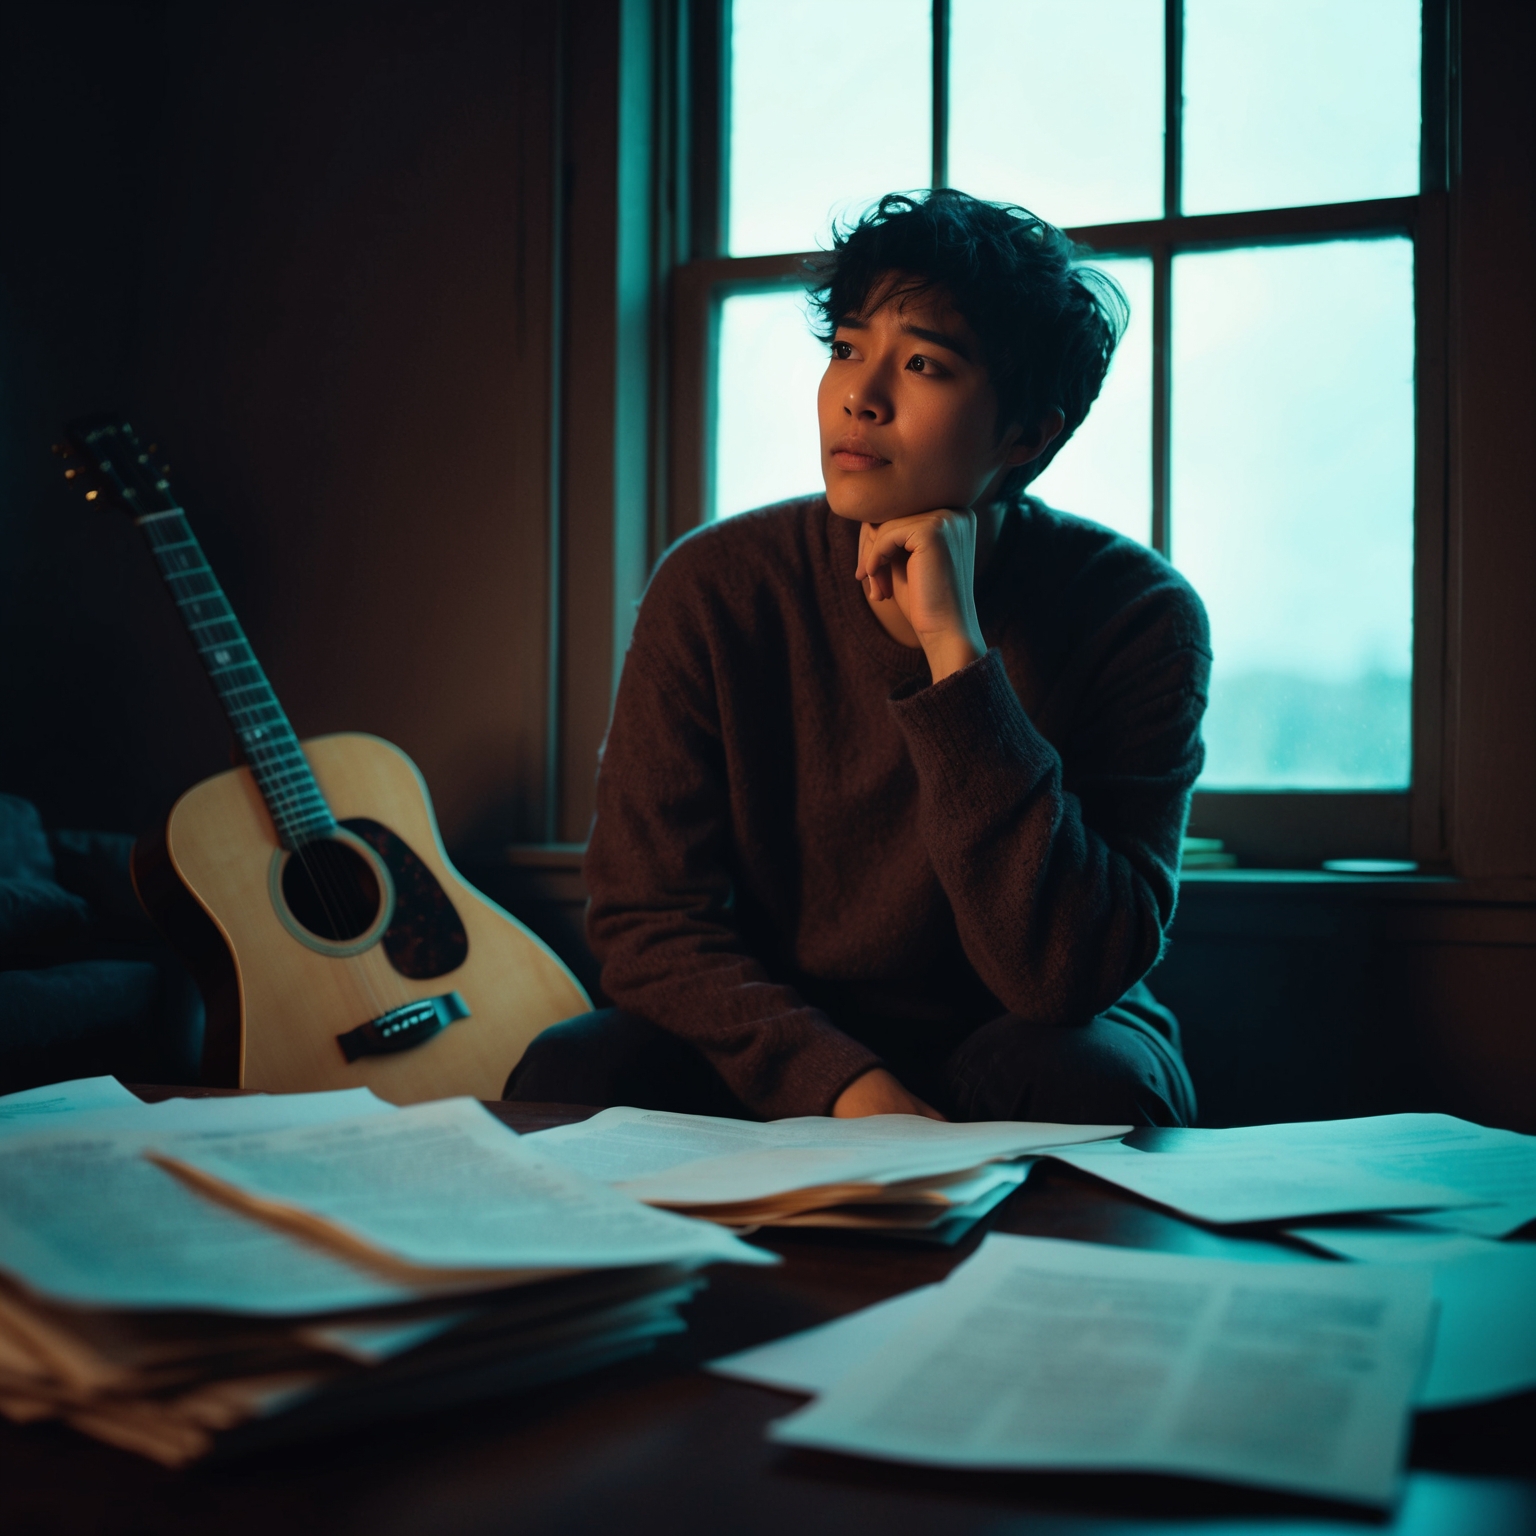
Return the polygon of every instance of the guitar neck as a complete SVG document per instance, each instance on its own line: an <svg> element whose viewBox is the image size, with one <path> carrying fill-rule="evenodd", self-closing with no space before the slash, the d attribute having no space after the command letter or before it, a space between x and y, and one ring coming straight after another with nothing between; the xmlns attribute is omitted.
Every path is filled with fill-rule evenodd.
<svg viewBox="0 0 1536 1536"><path fill-rule="evenodd" d="M334 831L337 826L296 736L181 508L174 507L136 517L208 674L285 847L291 848Z"/></svg>

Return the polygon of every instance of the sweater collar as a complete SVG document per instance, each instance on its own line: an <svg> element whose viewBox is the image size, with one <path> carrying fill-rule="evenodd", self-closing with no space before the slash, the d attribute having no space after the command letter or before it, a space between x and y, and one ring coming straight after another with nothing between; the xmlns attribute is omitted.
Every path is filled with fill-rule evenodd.
<svg viewBox="0 0 1536 1536"><path fill-rule="evenodd" d="M844 624L874 665L894 683L904 682L916 675L928 673L926 659L921 648L906 647L889 634L871 609L860 585L853 577L858 561L858 523L835 515L823 497L828 557L827 578L831 586L833 598Z"/></svg>

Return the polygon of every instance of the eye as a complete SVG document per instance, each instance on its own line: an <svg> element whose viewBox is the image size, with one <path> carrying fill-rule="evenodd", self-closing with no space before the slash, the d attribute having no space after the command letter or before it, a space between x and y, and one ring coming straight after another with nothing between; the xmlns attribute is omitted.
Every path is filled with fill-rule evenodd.
<svg viewBox="0 0 1536 1536"><path fill-rule="evenodd" d="M833 358L840 360L848 360L852 353L852 344L844 340L834 340L831 345L831 354Z"/></svg>
<svg viewBox="0 0 1536 1536"><path fill-rule="evenodd" d="M934 373L939 371L932 360L921 354L917 354L912 357L906 366L911 371L918 373Z"/></svg>

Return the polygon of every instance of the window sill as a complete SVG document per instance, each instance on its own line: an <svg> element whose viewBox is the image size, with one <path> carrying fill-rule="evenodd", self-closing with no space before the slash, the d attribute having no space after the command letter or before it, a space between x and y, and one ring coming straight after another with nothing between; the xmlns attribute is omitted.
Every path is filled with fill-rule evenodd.
<svg viewBox="0 0 1536 1536"><path fill-rule="evenodd" d="M1238 868L1219 870L1189 870L1180 875L1180 885L1186 890L1206 890L1213 887L1235 896L1239 893L1306 895L1320 899L1457 903L1536 904L1536 880L1515 878L1467 879L1441 874L1362 875L1316 870Z"/></svg>

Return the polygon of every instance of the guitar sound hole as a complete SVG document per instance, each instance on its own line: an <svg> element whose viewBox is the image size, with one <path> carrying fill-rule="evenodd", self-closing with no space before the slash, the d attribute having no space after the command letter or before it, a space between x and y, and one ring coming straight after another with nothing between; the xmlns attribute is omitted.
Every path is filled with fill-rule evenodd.
<svg viewBox="0 0 1536 1536"><path fill-rule="evenodd" d="M320 839L304 844L287 859L281 878L283 896L294 919L308 931L329 942L347 942L364 934L378 917L382 898L378 879L366 859L353 848L336 840Z"/></svg>

